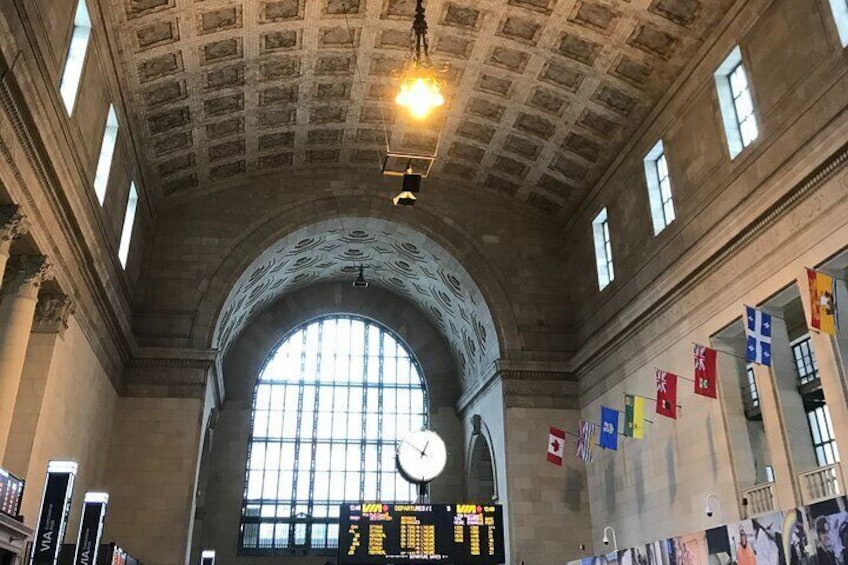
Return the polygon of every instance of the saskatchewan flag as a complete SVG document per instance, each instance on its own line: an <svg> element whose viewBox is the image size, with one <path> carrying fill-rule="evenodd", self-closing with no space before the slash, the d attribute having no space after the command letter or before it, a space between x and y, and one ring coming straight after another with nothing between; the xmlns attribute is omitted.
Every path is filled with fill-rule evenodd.
<svg viewBox="0 0 848 565"><path fill-rule="evenodd" d="M625 436L640 439L644 439L644 398L634 395L625 395L625 424L623 432Z"/></svg>

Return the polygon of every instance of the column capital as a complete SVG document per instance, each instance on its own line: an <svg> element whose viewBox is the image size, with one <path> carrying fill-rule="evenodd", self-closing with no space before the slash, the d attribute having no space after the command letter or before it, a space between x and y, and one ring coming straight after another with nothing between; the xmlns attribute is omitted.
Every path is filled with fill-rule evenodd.
<svg viewBox="0 0 848 565"><path fill-rule="evenodd" d="M27 233L29 226L25 216L20 209L20 205L13 204L9 205L4 205L0 206L0 242L10 242L22 235Z"/></svg>
<svg viewBox="0 0 848 565"><path fill-rule="evenodd" d="M53 278L54 274L52 265L44 255L12 255L6 265L4 273L2 295L9 295L15 294L24 295L29 294L34 299L37 295L37 290L44 281Z"/></svg>
<svg viewBox="0 0 848 565"><path fill-rule="evenodd" d="M63 294L55 293L47 293L39 296L35 312L32 332L37 333L57 333L61 336L68 327L68 319L70 315L74 313L74 304L70 297Z"/></svg>

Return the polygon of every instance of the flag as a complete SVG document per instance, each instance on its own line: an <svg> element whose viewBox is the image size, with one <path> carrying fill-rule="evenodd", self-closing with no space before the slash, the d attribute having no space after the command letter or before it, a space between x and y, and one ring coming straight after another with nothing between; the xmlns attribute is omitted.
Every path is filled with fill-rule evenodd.
<svg viewBox="0 0 848 565"><path fill-rule="evenodd" d="M602 405L600 439L599 444L602 448L607 449L617 450L618 421L619 415L619 411L603 406Z"/></svg>
<svg viewBox="0 0 848 565"><path fill-rule="evenodd" d="M712 398L717 398L717 370L716 366L717 362L717 351L702 345L694 344L694 367L695 393Z"/></svg>
<svg viewBox="0 0 848 565"><path fill-rule="evenodd" d="M829 335L836 335L836 295L833 277L807 268L807 273L809 285L811 318L809 327Z"/></svg>
<svg viewBox="0 0 848 565"><path fill-rule="evenodd" d="M563 462L563 451L565 440L565 433L561 430L550 426L547 456L547 460L552 463L557 465L562 466Z"/></svg>
<svg viewBox="0 0 848 565"><path fill-rule="evenodd" d="M581 421L579 425L579 434L576 455L586 462L592 462L592 452L591 450L597 428L595 424L585 421Z"/></svg>
<svg viewBox="0 0 848 565"><path fill-rule="evenodd" d="M746 334L747 338L746 357L746 361L757 363L763 365L770 366L771 362L770 347L771 349L771 327L772 319L771 315L746 305Z"/></svg>
<svg viewBox="0 0 848 565"><path fill-rule="evenodd" d="M656 403L656 413L676 420L677 412L677 405L676 401L677 395L677 375L668 372L660 369L656 369L656 392L657 396Z"/></svg>
<svg viewBox="0 0 848 565"><path fill-rule="evenodd" d="M625 419L624 436L640 439L644 439L644 398L632 395L625 395Z"/></svg>

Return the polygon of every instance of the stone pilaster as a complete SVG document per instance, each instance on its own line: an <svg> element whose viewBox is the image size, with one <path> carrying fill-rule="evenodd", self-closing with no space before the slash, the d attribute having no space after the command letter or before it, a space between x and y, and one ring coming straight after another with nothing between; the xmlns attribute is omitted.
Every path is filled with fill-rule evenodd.
<svg viewBox="0 0 848 565"><path fill-rule="evenodd" d="M11 257L6 264L0 309L0 453L5 453L27 348L33 323L38 291L43 281L53 276L50 264L44 256L15 255Z"/></svg>
<svg viewBox="0 0 848 565"><path fill-rule="evenodd" d="M44 397L47 388L57 341L63 337L70 316L73 312L73 304L69 297L56 293L44 293L39 296L35 310L33 327L28 344L6 447L2 460L2 466L19 476L27 476L38 423L41 416Z"/></svg>
<svg viewBox="0 0 848 565"><path fill-rule="evenodd" d="M9 257L12 242L28 230L28 225L18 205L4 205L0 207L0 272L4 272ZM0 289L3 285L3 281L0 279Z"/></svg>

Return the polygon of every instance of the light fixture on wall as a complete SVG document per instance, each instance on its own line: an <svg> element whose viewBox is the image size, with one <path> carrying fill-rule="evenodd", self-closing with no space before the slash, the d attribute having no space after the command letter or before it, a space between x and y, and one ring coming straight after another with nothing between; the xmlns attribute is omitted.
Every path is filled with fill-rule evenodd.
<svg viewBox="0 0 848 565"><path fill-rule="evenodd" d="M415 119L422 119L429 115L433 109L442 106L445 102L441 84L432 65L429 54L429 47L427 37L427 25L425 17L425 11L422 0L417 0L412 30L413 34L409 57L402 71L399 90L394 101L399 105L406 108Z"/></svg>
<svg viewBox="0 0 848 565"><path fill-rule="evenodd" d="M609 545L610 541L609 533L612 533L613 550L618 551L616 536L615 531L611 526L606 526L603 531L603 537L602 541L604 545Z"/></svg>
<svg viewBox="0 0 848 565"><path fill-rule="evenodd" d="M709 493L706 498L705 511L706 516L711 518L714 514L715 508L711 502L713 499L719 511L719 518L723 518L720 500L715 494Z"/></svg>

